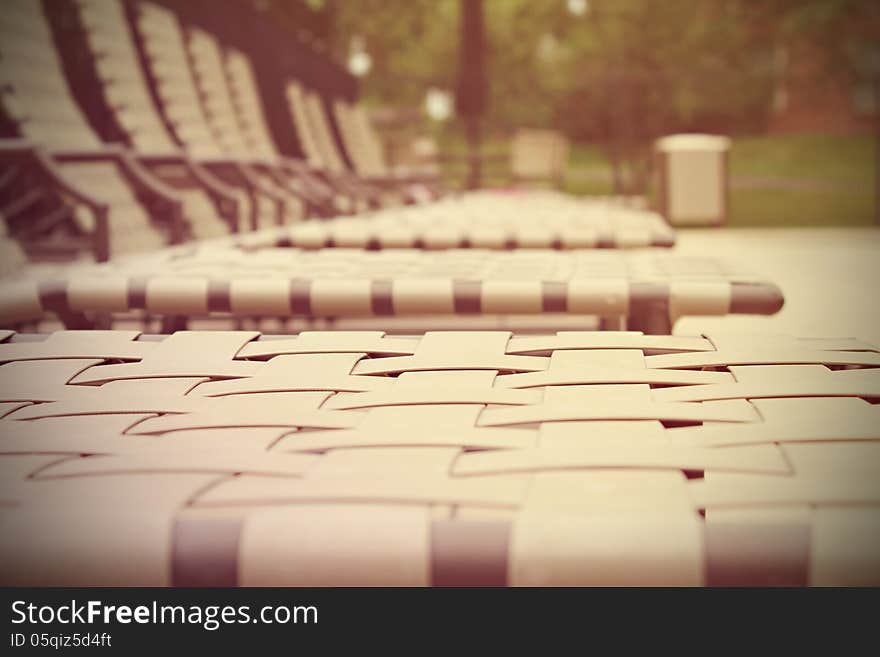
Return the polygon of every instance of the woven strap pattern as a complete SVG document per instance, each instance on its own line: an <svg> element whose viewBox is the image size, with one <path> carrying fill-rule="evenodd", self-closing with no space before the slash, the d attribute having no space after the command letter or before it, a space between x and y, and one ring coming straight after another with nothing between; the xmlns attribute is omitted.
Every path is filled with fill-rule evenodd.
<svg viewBox="0 0 880 657"><path fill-rule="evenodd" d="M522 250L503 252L475 249L451 250L428 254L418 250L367 251L360 249L327 249L312 251L279 248L248 251L229 247L205 245L165 251L153 256L94 268L64 279L8 283L0 287L0 322L9 323L38 318L49 312L114 313L141 309L153 314L199 317L215 314L238 317L338 317L566 313L614 318L637 315L658 308L671 317L741 313L773 314L782 306L782 296L777 287L718 259L643 252Z"/></svg>
<svg viewBox="0 0 880 657"><path fill-rule="evenodd" d="M591 248L670 247L675 243L675 233L658 214L609 202L586 201L552 192L531 191L526 193L477 192L424 205L381 210L366 216L343 217L321 222L311 222L236 238L239 243L247 245L317 248L333 246L386 249L391 248L414 248L439 249L472 247L501 250L515 248L555 248L568 249Z"/></svg>
<svg viewBox="0 0 880 657"><path fill-rule="evenodd" d="M798 339L781 336L647 336L633 332L572 332L521 338L502 332L443 332L414 337L388 337L379 332L306 333L274 338L248 332L181 332L166 337L96 331L32 335L0 334L0 538L3 583L232 585L879 584L880 568L880 405L880 349L853 340Z"/></svg>

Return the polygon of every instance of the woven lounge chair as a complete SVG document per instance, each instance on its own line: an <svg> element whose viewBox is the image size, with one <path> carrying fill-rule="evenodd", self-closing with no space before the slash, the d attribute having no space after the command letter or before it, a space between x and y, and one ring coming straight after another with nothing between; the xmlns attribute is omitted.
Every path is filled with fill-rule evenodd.
<svg viewBox="0 0 880 657"><path fill-rule="evenodd" d="M45 151L29 154L52 180L51 187L62 188L66 185L80 194L77 203L91 207L94 218L90 223L103 221L97 207L106 206L110 221L116 228L110 236L104 256L160 246L168 241L181 241L189 236L204 238L226 234L237 224L236 208L239 201L230 191L173 151L168 151L177 167L191 181L181 187L176 181L158 177L148 156L135 155L116 144L103 143L94 131L71 94L48 23L39 3L14 1L9 3L2 22L11 33L3 46L9 50L2 66L9 91L2 102L17 123L21 135ZM153 141L137 145L149 153L160 150L159 144ZM161 222L159 226L151 225L142 205L148 205L152 215ZM19 161L26 154L20 144L10 149ZM146 105L129 105L129 111L143 112ZM112 53L109 49L99 61L107 62ZM62 189L63 194L69 198L71 190ZM88 221L78 212L77 221Z"/></svg>
<svg viewBox="0 0 880 657"><path fill-rule="evenodd" d="M630 327L655 333L666 333L677 318L686 315L722 315L730 313L774 314L782 305L782 296L777 287L720 260L649 252L520 250L499 252L478 249L448 250L428 255L422 250L399 249L379 251L340 248L309 251L288 248L245 251L237 248L204 246L194 249L183 247L118 264L111 263L68 277L0 285L0 327L39 319L52 312L96 317L136 311L178 320L170 327L195 318L329 318L340 320L373 318L385 331L399 318L422 318L422 328L436 328L437 315L465 326L469 316L529 315L542 317L544 331L566 316L585 317L606 319L605 327L617 327L624 318Z"/></svg>
<svg viewBox="0 0 880 657"><path fill-rule="evenodd" d="M320 95L303 87L298 81L291 80L287 83L285 94L293 123L308 164L313 171L321 172L326 180L373 207L388 205L394 206L403 203L401 196L393 190L385 191L361 180L349 167L335 138L324 103Z"/></svg>
<svg viewBox="0 0 880 657"><path fill-rule="evenodd" d="M503 332L435 333L405 338L374 333L309 333L270 340L248 332L203 332L141 337L135 332L65 332L44 336L4 334L0 350L0 583L7 585L221 586L254 585L528 586L533 585L880 585L880 405L880 350L854 340L748 336L677 337L579 332L520 338Z"/></svg>
<svg viewBox="0 0 880 657"><path fill-rule="evenodd" d="M137 161L122 151L105 145L98 139L70 93L40 4L23 0L9 0L0 16L0 81L4 89L0 102L0 109L18 132L20 139L3 141L0 145L0 161L7 175L6 186L17 187L21 196L34 195L38 198L48 188L74 206L74 212L57 212L53 215L35 216L29 203L23 203L15 213L8 211L6 218L15 237L19 228L30 237L46 238L63 230L66 234L64 239L74 251L85 246L101 261L111 253L157 248L179 237L181 199L142 168ZM145 203L164 221L163 227L152 222Z"/></svg>
<svg viewBox="0 0 880 657"><path fill-rule="evenodd" d="M442 196L445 187L437 176L417 176L393 170L387 163L381 139L367 113L363 105L350 103L338 97L332 101L333 112L343 145L355 171L361 179L367 180L381 187L407 189L415 200Z"/></svg>
<svg viewBox="0 0 880 657"><path fill-rule="evenodd" d="M322 215L331 216L350 213L357 209L354 200L338 192L318 175L309 170L308 163L303 159L290 158L282 155L273 138L263 110L263 104L258 90L254 72L248 57L237 50L226 49L223 59L225 72L239 128L243 138L253 154L267 161L280 163L294 174L298 180L302 180L304 188L303 194Z"/></svg>
<svg viewBox="0 0 880 657"><path fill-rule="evenodd" d="M246 248L268 246L314 248L341 246L377 249L402 248L446 249L451 248L526 249L568 249L670 247L675 244L675 233L657 213L620 206L614 202L585 201L559 193L533 191L518 193L485 191L458 197L446 197L428 205L386 209L354 217L340 217L321 222L305 222L291 226L235 236L230 240Z"/></svg>
<svg viewBox="0 0 880 657"><path fill-rule="evenodd" d="M234 95L220 46L213 36L201 29L190 27L187 31L186 43L195 79L198 84L207 116L213 128L213 133L224 147L224 151L233 154L238 160L247 161L262 177L267 177L288 193L307 200L326 215L354 209L352 205L345 202L345 197L336 198L332 190L310 175L302 163L289 158L281 157L272 144L264 123L255 141L254 129L246 130L245 126L253 127L253 121L247 122L242 118L241 105L241 95L247 91L256 92L251 78L249 88L246 84L237 86L238 96Z"/></svg>
<svg viewBox="0 0 880 657"><path fill-rule="evenodd" d="M85 42L93 56L99 84L97 89L132 148L160 176L175 185L205 189L213 196L232 200L238 207L242 220L234 228L244 230L259 225L272 225L292 218L287 209L294 209L300 202L279 188L272 180L232 157L217 140L201 104L177 22L172 13L153 5L137 6L141 13L131 19L143 28L137 34L145 33L143 47L145 67L141 66L140 50L122 1L76 0L79 22L85 33Z"/></svg>
<svg viewBox="0 0 880 657"><path fill-rule="evenodd" d="M244 163L236 160L223 141L224 136L215 132L215 127L202 105L186 51L182 32L173 12L152 3L134 3L132 21L141 44L147 74L151 79L160 110L177 141L195 158L226 182L247 189L253 205L250 228L288 221L288 212L296 210L297 201L286 196L276 182L254 171Z"/></svg>
<svg viewBox="0 0 880 657"><path fill-rule="evenodd" d="M164 181L178 189L192 207L189 218L193 236L202 239L245 228L254 219L254 202L248 188L228 185L180 149L156 108L139 61L139 54L128 25L122 3L75 0L76 16L84 34L83 43L90 51L98 84L93 87L94 92L101 96L114 124L128 145L151 170Z"/></svg>

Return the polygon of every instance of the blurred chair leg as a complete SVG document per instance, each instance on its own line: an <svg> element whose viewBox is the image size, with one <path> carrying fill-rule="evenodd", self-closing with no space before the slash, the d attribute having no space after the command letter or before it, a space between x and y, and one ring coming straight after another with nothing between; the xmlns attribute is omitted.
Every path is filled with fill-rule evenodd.
<svg viewBox="0 0 880 657"><path fill-rule="evenodd" d="M170 315L162 318L161 323L161 332L164 334L170 334L179 331L187 330L188 326L187 318L184 316Z"/></svg>
<svg viewBox="0 0 880 657"><path fill-rule="evenodd" d="M672 323L669 312L668 304L663 301L652 301L635 310L627 320L627 330L640 331L645 334L662 335L670 335L672 332Z"/></svg>

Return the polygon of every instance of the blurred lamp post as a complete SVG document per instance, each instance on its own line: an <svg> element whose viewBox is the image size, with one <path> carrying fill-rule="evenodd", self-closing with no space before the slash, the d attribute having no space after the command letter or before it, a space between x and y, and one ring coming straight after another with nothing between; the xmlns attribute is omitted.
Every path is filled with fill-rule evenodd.
<svg viewBox="0 0 880 657"><path fill-rule="evenodd" d="M469 170L466 187L473 190L480 186L481 178L480 142L481 138L481 122L486 109L488 98L488 80L485 68L486 42L482 0L461 0L459 64L456 92L456 112L464 120L468 145Z"/></svg>
<svg viewBox="0 0 880 657"><path fill-rule="evenodd" d="M569 13L575 16L583 16L589 13L590 8L588 0L566 0L566 7Z"/></svg>
<svg viewBox="0 0 880 657"><path fill-rule="evenodd" d="M372 66L372 58L366 50L364 38L360 36L353 36L350 45L348 63L348 68L349 72L358 77L362 77L368 73Z"/></svg>
<svg viewBox="0 0 880 657"><path fill-rule="evenodd" d="M437 88L433 87L428 89L425 99L425 110L430 119L440 122L448 120L451 116L453 111L453 101L450 92Z"/></svg>
<svg viewBox="0 0 880 657"><path fill-rule="evenodd" d="M876 43L873 52L873 56L871 61L874 77L874 104L875 144L875 223L880 225L880 43Z"/></svg>

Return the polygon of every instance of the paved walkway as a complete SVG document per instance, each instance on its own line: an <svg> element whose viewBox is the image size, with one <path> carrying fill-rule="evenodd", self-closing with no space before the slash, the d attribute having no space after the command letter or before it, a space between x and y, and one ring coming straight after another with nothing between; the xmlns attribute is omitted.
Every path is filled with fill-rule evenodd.
<svg viewBox="0 0 880 657"><path fill-rule="evenodd" d="M880 345L880 228L851 228L678 229L678 251L689 254L712 254L736 259L780 285L786 298L786 306L774 317L727 316L681 319L674 331L680 334L719 332L775 332L804 336L855 337Z"/></svg>

